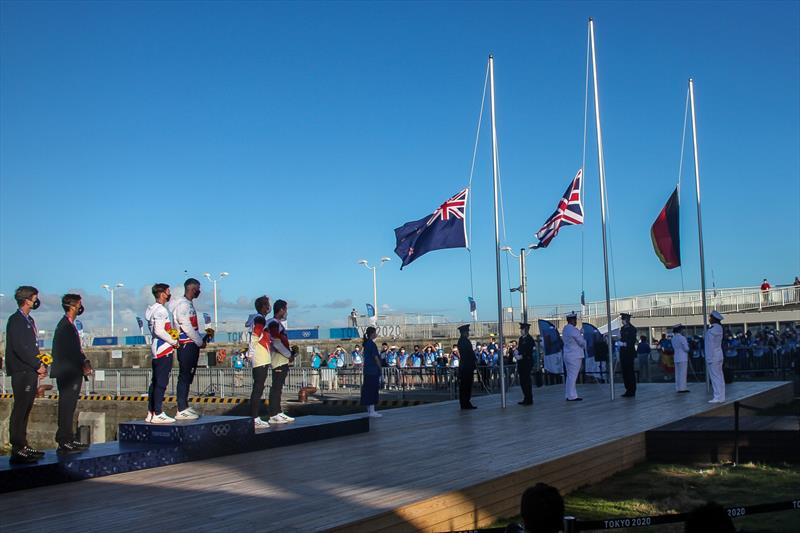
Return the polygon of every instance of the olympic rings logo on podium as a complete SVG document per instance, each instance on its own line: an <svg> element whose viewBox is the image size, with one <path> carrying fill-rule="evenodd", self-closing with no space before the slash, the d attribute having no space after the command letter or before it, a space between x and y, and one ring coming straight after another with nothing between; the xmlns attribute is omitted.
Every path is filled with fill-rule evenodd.
<svg viewBox="0 0 800 533"><path fill-rule="evenodd" d="M211 427L212 433L217 437L223 437L228 435L231 429L229 424L216 424Z"/></svg>

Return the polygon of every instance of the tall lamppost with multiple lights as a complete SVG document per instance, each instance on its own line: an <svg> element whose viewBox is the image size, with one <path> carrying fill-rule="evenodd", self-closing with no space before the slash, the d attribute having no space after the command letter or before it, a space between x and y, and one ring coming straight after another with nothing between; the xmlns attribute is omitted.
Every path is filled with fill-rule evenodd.
<svg viewBox="0 0 800 533"><path fill-rule="evenodd" d="M214 279L209 272L204 273L204 275L207 279L213 283L213 289L214 311L214 327L215 331L218 330L218 318L217 295L217 282L223 278L228 276L230 274L227 272L220 272L218 278Z"/></svg>
<svg viewBox="0 0 800 533"><path fill-rule="evenodd" d="M377 289L376 272L378 268L383 266L387 262L392 259L389 257L385 256L380 258L380 264L371 267L366 259L362 259L358 261L358 264L363 265L366 269L372 270L373 276L373 307L375 315L375 323L377 323L378 315L377 293Z"/></svg>
<svg viewBox="0 0 800 533"><path fill-rule="evenodd" d="M107 284L103 284L101 287L108 291L111 296L110 310L111 318L111 337L115 336L114 335L114 292L119 288L125 287L123 283L118 283L112 287Z"/></svg>

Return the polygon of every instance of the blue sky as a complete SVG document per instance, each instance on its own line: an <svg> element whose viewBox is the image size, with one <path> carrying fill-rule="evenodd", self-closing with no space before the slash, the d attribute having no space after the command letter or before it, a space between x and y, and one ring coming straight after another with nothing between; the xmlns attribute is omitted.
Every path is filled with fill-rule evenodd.
<svg viewBox="0 0 800 533"><path fill-rule="evenodd" d="M57 311L56 297L73 288L92 298L86 323L105 326L107 301L101 283L126 283L118 298L119 323L132 328L152 282L180 283L186 276L226 270L231 274L220 285L221 317L234 320L247 314L252 298L262 293L291 300L293 325L340 325L353 305L362 311L372 297L371 275L355 260L394 256L379 273L379 304L393 310L466 317L470 274L465 250L435 251L400 272L392 229L426 214L467 183L488 53L495 54L498 130L508 246L527 245L581 164L587 17L596 18L599 82L610 209L615 292L619 295L700 287L691 145L687 144L682 202L683 273L663 270L652 250L648 229L677 181L687 77L695 77L707 270L718 286L752 286L766 276L774 283L789 283L800 271L800 4L793 2L444 3L66 2L2 2L0 11L0 292L10 295L18 284L33 283L47 296L43 310ZM587 300L604 298L595 135L590 127L587 146L585 226L565 228L549 248L529 256L530 304L576 302L581 291L581 264ZM481 318L490 318L495 305L490 137L486 126L481 134L472 195L475 293ZM198 306L211 310L210 286ZM519 273L511 262L512 285Z"/></svg>

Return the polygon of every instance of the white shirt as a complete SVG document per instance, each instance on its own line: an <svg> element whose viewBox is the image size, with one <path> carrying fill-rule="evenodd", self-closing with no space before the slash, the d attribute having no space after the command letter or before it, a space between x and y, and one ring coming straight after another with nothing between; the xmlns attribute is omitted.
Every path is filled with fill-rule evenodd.
<svg viewBox="0 0 800 533"><path fill-rule="evenodd" d="M714 323L706 332L704 342L705 355L707 362L718 362L723 360L724 356L721 345L723 336L723 330L720 324Z"/></svg>
<svg viewBox="0 0 800 533"><path fill-rule="evenodd" d="M585 358L584 351L586 347L586 343L582 334L578 328L568 323L564 328L562 332L562 337L564 345L563 350L565 360L572 360Z"/></svg>
<svg viewBox="0 0 800 533"><path fill-rule="evenodd" d="M172 353L172 347L177 345L177 341L172 338L168 332L172 327L170 314L167 308L163 304L157 303L153 303L146 309L145 316L152 336L151 351L154 358L162 357Z"/></svg>
<svg viewBox="0 0 800 533"><path fill-rule="evenodd" d="M672 338L672 343L674 351L674 363L684 362L688 362L689 345L687 339L683 335L679 333L675 333Z"/></svg>
<svg viewBox="0 0 800 533"><path fill-rule="evenodd" d="M193 302L184 297L181 297L175 301L170 303L169 309L181 333L179 339L180 344L187 344L192 341L198 346L203 346L203 338L200 334L198 325L197 314L193 305Z"/></svg>

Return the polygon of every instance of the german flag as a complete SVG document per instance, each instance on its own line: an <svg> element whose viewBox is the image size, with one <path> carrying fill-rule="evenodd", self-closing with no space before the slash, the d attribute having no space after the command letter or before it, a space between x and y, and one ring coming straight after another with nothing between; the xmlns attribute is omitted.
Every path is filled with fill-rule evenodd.
<svg viewBox="0 0 800 533"><path fill-rule="evenodd" d="M659 214L652 226L651 231L651 237L655 252L658 257L667 269L672 269L681 265L680 250L679 211L679 201L678 188L676 187L666 204Z"/></svg>

